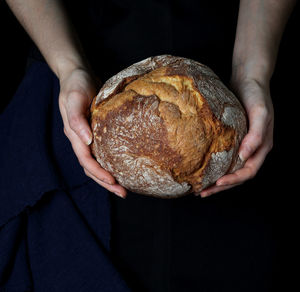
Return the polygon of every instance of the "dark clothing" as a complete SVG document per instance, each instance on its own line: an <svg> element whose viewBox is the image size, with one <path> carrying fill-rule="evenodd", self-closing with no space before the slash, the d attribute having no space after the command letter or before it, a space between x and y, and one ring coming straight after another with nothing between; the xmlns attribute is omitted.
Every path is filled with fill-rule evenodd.
<svg viewBox="0 0 300 292"><path fill-rule="evenodd" d="M30 52L29 64L25 77L13 99L0 118L1 191L0 198L0 291L69 291L140 291L144 292L211 291L269 291L272 281L272 266L276 248L272 235L271 227L252 205L243 204L239 198L253 195L243 187L239 187L203 200L192 195L183 198L167 200L148 197L129 192L127 199L123 200L108 192L85 175L63 131L63 125L58 106L59 82L34 46ZM66 7L82 41L85 50L95 72L104 81L124 68L147 57L162 54L169 54L191 58L210 66L225 82L229 79L231 59L238 8L237 2L219 1L132 1L128 0L100 1L70 1L65 1Z"/></svg>
<svg viewBox="0 0 300 292"><path fill-rule="evenodd" d="M163 54L170 54L192 58L209 66L224 80L229 78L231 70L231 60L237 20L239 0L229 1L166 0L145 0L141 1L131 0L112 0L108 1L90 0L81 1L63 0L66 9L78 33L87 56L98 76L104 81L131 64L151 56Z"/></svg>
<svg viewBox="0 0 300 292"><path fill-rule="evenodd" d="M1 155L0 238L0 291L39 291L129 291L114 267L109 255L110 225L110 208L108 191L86 177L76 158L70 143L63 133L63 124L58 108L59 81L44 62L34 61L29 68L13 99L0 118Z"/></svg>

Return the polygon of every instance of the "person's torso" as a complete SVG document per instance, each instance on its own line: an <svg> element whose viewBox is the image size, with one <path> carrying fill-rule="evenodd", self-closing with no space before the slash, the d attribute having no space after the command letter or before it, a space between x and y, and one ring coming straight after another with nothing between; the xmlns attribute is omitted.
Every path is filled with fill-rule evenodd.
<svg viewBox="0 0 300 292"><path fill-rule="evenodd" d="M79 1L63 0L65 7L78 33L84 49L93 68L104 83L110 77L126 67L134 63L151 56L163 54L169 54L191 58L208 65L225 81L229 76L231 69L231 62L238 11L239 1L208 1L186 0L145 0L141 1L127 0L111 0L107 1L91 0Z"/></svg>

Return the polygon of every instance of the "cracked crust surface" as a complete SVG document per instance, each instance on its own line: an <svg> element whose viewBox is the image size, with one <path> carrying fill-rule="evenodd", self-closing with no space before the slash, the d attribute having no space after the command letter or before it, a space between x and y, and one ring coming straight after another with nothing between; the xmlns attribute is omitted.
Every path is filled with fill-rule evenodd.
<svg viewBox="0 0 300 292"><path fill-rule="evenodd" d="M181 196L191 192L199 192L204 188L212 184L220 177L241 167L242 163L238 160L237 151L241 140L246 133L246 117L243 109L238 100L209 68L195 61L189 59L167 55L148 58L125 69L109 79L103 86L98 95L94 98L91 108L91 125L93 130L94 138L91 148L93 154L102 167L109 171L121 185L134 192L157 197L171 198Z"/></svg>

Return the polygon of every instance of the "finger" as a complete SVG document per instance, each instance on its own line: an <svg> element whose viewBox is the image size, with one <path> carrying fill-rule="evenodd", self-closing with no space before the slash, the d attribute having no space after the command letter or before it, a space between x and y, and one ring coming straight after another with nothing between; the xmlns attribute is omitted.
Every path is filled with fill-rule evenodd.
<svg viewBox="0 0 300 292"><path fill-rule="evenodd" d="M66 109L67 116L68 120L68 123L70 127L87 146L92 142L92 134L87 118L89 106L89 98L81 93L76 91L70 93L67 98Z"/></svg>
<svg viewBox="0 0 300 292"><path fill-rule="evenodd" d="M222 191L232 188L241 184L242 183L236 183L238 184L233 184L225 186L220 186L214 185L205 189L200 192L200 195L202 198L207 197L211 195L219 192Z"/></svg>
<svg viewBox="0 0 300 292"><path fill-rule="evenodd" d="M115 184L115 180L113 176L99 165L99 164L92 156L90 150L90 148L79 140L77 142L76 139L78 137L70 137L70 142L71 140L72 147L79 161L80 165L95 177L102 181L107 183L110 184Z"/></svg>
<svg viewBox="0 0 300 292"><path fill-rule="evenodd" d="M228 174L219 179L216 183L217 186L223 186L240 183L253 178L257 173L259 169L263 163L269 151L270 151L269 148L266 144L265 146L259 148L257 152L251 157L247 160L243 168L240 169L231 174Z"/></svg>
<svg viewBox="0 0 300 292"><path fill-rule="evenodd" d="M92 157L90 147L83 143L79 138L69 127L66 120L66 113L64 107L61 107L62 116L65 126L65 132L68 138L71 143L73 150L78 159L81 166L85 169L89 171L92 175L100 180L105 182L109 184L115 184L115 180L113 176L108 172L102 168L96 160Z"/></svg>
<svg viewBox="0 0 300 292"><path fill-rule="evenodd" d="M100 180L87 170L86 169L84 170L87 176L88 176L96 182L111 192L115 193L118 196L122 198L126 198L127 193L125 188L117 184L113 185L108 184Z"/></svg>
<svg viewBox="0 0 300 292"><path fill-rule="evenodd" d="M268 127L267 122L267 113L265 109L262 108L260 109L261 108L257 109L251 113L249 113L249 124L250 122L249 130L248 134L245 136L240 146L239 151L239 155L242 160L245 161L260 147L263 142Z"/></svg>

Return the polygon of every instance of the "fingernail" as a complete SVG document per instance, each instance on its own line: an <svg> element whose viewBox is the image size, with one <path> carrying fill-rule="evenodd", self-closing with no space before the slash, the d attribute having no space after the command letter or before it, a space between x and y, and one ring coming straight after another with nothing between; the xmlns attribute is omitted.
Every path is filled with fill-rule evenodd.
<svg viewBox="0 0 300 292"><path fill-rule="evenodd" d="M217 186L222 186L226 185L226 183L221 181L219 182L218 180L216 183Z"/></svg>
<svg viewBox="0 0 300 292"><path fill-rule="evenodd" d="M92 137L88 138L87 137L86 144L89 145L92 143Z"/></svg>
<svg viewBox="0 0 300 292"><path fill-rule="evenodd" d="M239 152L239 156L240 158L243 162L250 156L252 152L250 147L246 144L247 145L244 145L243 149Z"/></svg>
<svg viewBox="0 0 300 292"><path fill-rule="evenodd" d="M89 132L84 132L83 135L84 140L86 145L90 145L92 142L93 137L92 136Z"/></svg>
<svg viewBox="0 0 300 292"><path fill-rule="evenodd" d="M112 185L114 184L110 181L105 179L102 179L103 182L108 184Z"/></svg>
<svg viewBox="0 0 300 292"><path fill-rule="evenodd" d="M117 192L114 192L116 195L124 199L125 199L125 196L124 196Z"/></svg>
<svg viewBox="0 0 300 292"><path fill-rule="evenodd" d="M245 160L245 156L247 156L243 153L245 152L241 152L238 154L240 159L244 162Z"/></svg>

